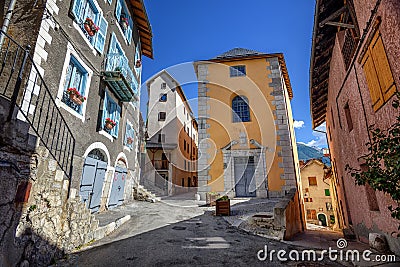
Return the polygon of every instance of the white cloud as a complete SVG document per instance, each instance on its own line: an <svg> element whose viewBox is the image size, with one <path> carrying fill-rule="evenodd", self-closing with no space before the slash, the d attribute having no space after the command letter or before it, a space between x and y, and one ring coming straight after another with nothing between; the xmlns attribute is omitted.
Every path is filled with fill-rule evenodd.
<svg viewBox="0 0 400 267"><path fill-rule="evenodd" d="M318 130L318 131L313 131L313 133L312 133L315 138L312 140L306 143L307 146L312 146L320 148L327 148L327 145L326 134L324 133L323 132L326 132L326 124L324 123L315 129ZM317 132L319 131L323 131L321 132Z"/></svg>
<svg viewBox="0 0 400 267"><path fill-rule="evenodd" d="M299 121L295 120L293 124L294 128L296 129L300 129L304 127L304 121Z"/></svg>

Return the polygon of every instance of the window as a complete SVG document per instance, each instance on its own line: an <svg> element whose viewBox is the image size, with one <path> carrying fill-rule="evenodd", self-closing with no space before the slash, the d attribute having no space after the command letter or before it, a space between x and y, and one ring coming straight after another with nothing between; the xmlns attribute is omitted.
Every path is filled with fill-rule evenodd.
<svg viewBox="0 0 400 267"><path fill-rule="evenodd" d="M379 31L377 31L372 39L371 43L368 48L362 60L362 64L365 74L369 91L370 91L370 94L374 111L376 111L393 96L396 91L396 88L392 73L387 56L385 50L381 35Z"/></svg>
<svg viewBox="0 0 400 267"><path fill-rule="evenodd" d="M357 43L356 40L355 31L352 29L346 29L344 35L344 42L342 48L342 54L344 61L346 69L350 68L349 67L355 51Z"/></svg>
<svg viewBox="0 0 400 267"><path fill-rule="evenodd" d="M348 103L344 106L345 115L347 123L349 133L350 132L353 130L353 125L350 109Z"/></svg>
<svg viewBox="0 0 400 267"><path fill-rule="evenodd" d="M161 102L166 102L167 100L167 94L161 94L159 100Z"/></svg>
<svg viewBox="0 0 400 267"><path fill-rule="evenodd" d="M69 64L67 68L64 84L64 89L62 97L62 102L64 103L73 110L82 115L82 107L85 100L86 92L86 85L88 73L79 63L75 58L71 55ZM67 90L73 90L74 87L76 89L76 93L70 94Z"/></svg>
<svg viewBox="0 0 400 267"><path fill-rule="evenodd" d="M188 177L188 187L191 187L191 179L192 178Z"/></svg>
<svg viewBox="0 0 400 267"><path fill-rule="evenodd" d="M186 140L184 140L184 150L186 150Z"/></svg>
<svg viewBox="0 0 400 267"><path fill-rule="evenodd" d="M124 145L130 148L131 149L133 148L134 138L134 130L132 125L127 121L126 123L126 127L125 136Z"/></svg>
<svg viewBox="0 0 400 267"><path fill-rule="evenodd" d="M141 55L140 50L141 52L140 43L138 43L135 50L135 68L136 74L139 80L140 80L141 76L142 66L141 59Z"/></svg>
<svg viewBox="0 0 400 267"><path fill-rule="evenodd" d="M246 70L244 65L239 65L241 66L234 66L230 67L230 77L246 76Z"/></svg>
<svg viewBox="0 0 400 267"><path fill-rule="evenodd" d="M158 119L160 121L165 121L166 117L166 112L159 112Z"/></svg>
<svg viewBox="0 0 400 267"><path fill-rule="evenodd" d="M186 160L184 160L184 169L185 171L187 167L186 166Z"/></svg>
<svg viewBox="0 0 400 267"><path fill-rule="evenodd" d="M162 83L161 85L161 89L166 89L166 83Z"/></svg>
<svg viewBox="0 0 400 267"><path fill-rule="evenodd" d="M317 181L316 177L308 177L309 185L310 186L317 186Z"/></svg>
<svg viewBox="0 0 400 267"><path fill-rule="evenodd" d="M367 199L370 211L379 211L379 207L377 199L375 190L368 184L366 184L365 187Z"/></svg>
<svg viewBox="0 0 400 267"><path fill-rule="evenodd" d="M309 202L308 198L304 198L305 203L306 202Z"/></svg>
<svg viewBox="0 0 400 267"><path fill-rule="evenodd" d="M164 143L165 141L165 134L159 134L158 137L158 143Z"/></svg>
<svg viewBox="0 0 400 267"><path fill-rule="evenodd" d="M129 44L131 43L132 37L133 22L131 17L130 17L128 9L125 3L125 1L121 0L117 0L115 11L115 15L118 21L119 25L123 32L124 36L128 43Z"/></svg>
<svg viewBox="0 0 400 267"><path fill-rule="evenodd" d="M181 186L184 187L185 185L185 179L183 177L181 181Z"/></svg>
<svg viewBox="0 0 400 267"><path fill-rule="evenodd" d="M330 190L329 189L325 189L325 196L330 196Z"/></svg>
<svg viewBox="0 0 400 267"><path fill-rule="evenodd" d="M335 128L335 122L334 117L333 110L331 107L331 116L333 128Z"/></svg>
<svg viewBox="0 0 400 267"><path fill-rule="evenodd" d="M75 20L90 43L101 53L103 53L106 36L108 24L106 20L102 15L100 11L100 8L95 0L73 0L72 5L71 12ZM88 26L88 23L93 23L92 28L97 26L99 27L98 31L93 34L93 31L87 30Z"/></svg>
<svg viewBox="0 0 400 267"><path fill-rule="evenodd" d="M121 111L121 107L114 101L108 93L107 90L105 93L103 107L102 122L101 120L102 125L102 129L108 133L112 136L116 138L118 138L119 123ZM115 126L111 128L111 129L107 127L106 120L108 118L115 122Z"/></svg>
<svg viewBox="0 0 400 267"><path fill-rule="evenodd" d="M317 220L316 211L317 210L311 209L313 210L307 209L307 219L312 220Z"/></svg>
<svg viewBox="0 0 400 267"><path fill-rule="evenodd" d="M250 120L250 114L248 102L247 98L244 96L236 96L232 101L233 118L233 122L249 122Z"/></svg>
<svg viewBox="0 0 400 267"><path fill-rule="evenodd" d="M332 209L332 203L328 202L326 202L326 207L327 211L331 211Z"/></svg>

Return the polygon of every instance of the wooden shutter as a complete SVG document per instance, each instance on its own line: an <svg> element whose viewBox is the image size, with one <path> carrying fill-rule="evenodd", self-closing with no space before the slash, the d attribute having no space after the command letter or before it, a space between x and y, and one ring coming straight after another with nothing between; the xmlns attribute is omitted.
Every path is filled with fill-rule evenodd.
<svg viewBox="0 0 400 267"><path fill-rule="evenodd" d="M394 81L393 77L383 43L379 30L374 37L372 43L371 47L371 51L375 67L376 67L377 74L381 88L382 93L384 102L385 102L394 94L396 90Z"/></svg>
<svg viewBox="0 0 400 267"><path fill-rule="evenodd" d="M99 15L99 28L100 28L97 34L95 35L97 36L96 38L95 47L98 52L103 53L106 37L108 24L105 18L100 14Z"/></svg>
<svg viewBox="0 0 400 267"><path fill-rule="evenodd" d="M368 50L363 61L363 68L366 76L367 84L370 93L372 104L374 111L375 111L380 108L383 104L384 103L383 96L381 92L380 86L378 78L370 51Z"/></svg>

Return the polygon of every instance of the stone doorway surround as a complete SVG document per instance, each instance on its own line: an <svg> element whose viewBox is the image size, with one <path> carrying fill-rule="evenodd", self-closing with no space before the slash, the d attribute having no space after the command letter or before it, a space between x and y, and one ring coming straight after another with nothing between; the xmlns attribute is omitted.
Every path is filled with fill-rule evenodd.
<svg viewBox="0 0 400 267"><path fill-rule="evenodd" d="M258 148L252 149L240 149L230 150L233 145L239 144L239 141L234 140L227 145L221 149L223 154L224 174L224 192L231 198L236 197L235 186L234 159L236 157L248 157L253 156L255 168L254 175L253 179L256 179L256 198L268 198L268 176L266 160L265 156L265 152L267 148L263 146L254 139L249 139L250 143Z"/></svg>

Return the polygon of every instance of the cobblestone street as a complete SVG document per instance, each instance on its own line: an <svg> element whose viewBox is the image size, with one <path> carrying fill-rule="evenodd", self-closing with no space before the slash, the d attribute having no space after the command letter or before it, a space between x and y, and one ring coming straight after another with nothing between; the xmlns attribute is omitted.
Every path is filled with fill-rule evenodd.
<svg viewBox="0 0 400 267"><path fill-rule="evenodd" d="M268 239L248 233L230 225L224 218L213 216L213 208L189 206L181 207L182 200L169 200L158 203L135 202L122 208L121 212L131 215L131 219L114 232L102 240L94 242L89 246L78 252L69 256L67 262L59 262L56 266L189 266L224 266L233 264L238 266L343 266L327 260L317 263L281 262L276 259L272 262L258 260L257 253L267 245L268 251L283 249L287 251L295 249L305 249L300 246Z"/></svg>

